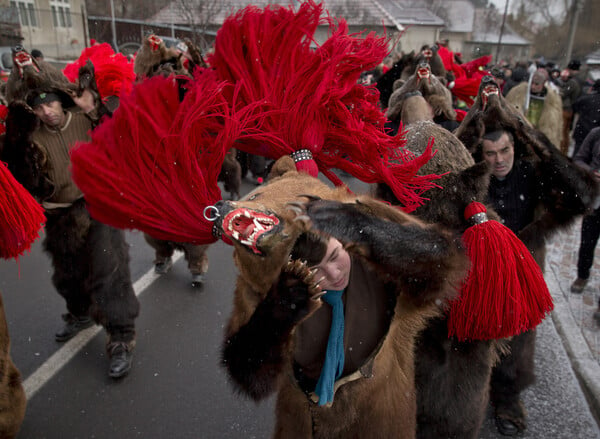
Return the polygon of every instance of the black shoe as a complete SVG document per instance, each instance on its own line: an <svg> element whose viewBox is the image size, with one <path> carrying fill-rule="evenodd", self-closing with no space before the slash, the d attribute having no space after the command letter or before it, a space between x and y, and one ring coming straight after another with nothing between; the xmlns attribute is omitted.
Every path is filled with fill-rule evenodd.
<svg viewBox="0 0 600 439"><path fill-rule="evenodd" d="M155 263L155 268L154 270L156 274L165 274L169 272L172 267L173 263L171 257L168 257L168 258L160 262Z"/></svg>
<svg viewBox="0 0 600 439"><path fill-rule="evenodd" d="M507 436L516 436L520 431L518 427L515 423L508 419L504 418L496 417L495 419L497 428L500 434Z"/></svg>
<svg viewBox="0 0 600 439"><path fill-rule="evenodd" d="M77 317L70 313L61 315L64 321L65 321L65 325L60 331L55 334L55 340L59 342L63 342L68 340L72 338L81 331L93 325L94 323L91 317L87 316Z"/></svg>
<svg viewBox="0 0 600 439"><path fill-rule="evenodd" d="M586 285L587 285L588 279L584 279L578 277L573 283L570 288L570 292L577 294L581 294L583 291Z"/></svg>
<svg viewBox="0 0 600 439"><path fill-rule="evenodd" d="M192 284L191 282L192 287L198 287L202 286L204 282L204 278L203 274L192 274Z"/></svg>
<svg viewBox="0 0 600 439"><path fill-rule="evenodd" d="M125 376L131 370L133 355L132 350L128 344L124 342L112 342L107 347L108 354L110 359L109 372L109 376L112 378L119 378Z"/></svg>

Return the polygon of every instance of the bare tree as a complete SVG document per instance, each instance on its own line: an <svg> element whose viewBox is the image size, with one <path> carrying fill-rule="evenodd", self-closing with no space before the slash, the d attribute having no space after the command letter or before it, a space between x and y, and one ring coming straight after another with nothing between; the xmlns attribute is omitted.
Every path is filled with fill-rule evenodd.
<svg viewBox="0 0 600 439"><path fill-rule="evenodd" d="M193 33L193 42L202 48L206 48L209 44L206 37L206 33L212 25L215 25L215 18L221 13L230 9L232 3L228 0L174 0L175 9L182 15L184 23L191 28Z"/></svg>
<svg viewBox="0 0 600 439"><path fill-rule="evenodd" d="M564 22L566 18L571 5L572 0L514 0L510 7L510 11L515 15L526 17L544 27L546 26L560 24Z"/></svg>
<svg viewBox="0 0 600 439"><path fill-rule="evenodd" d="M600 42L598 38L597 24L600 20L600 8L591 6L596 0L515 0L511 8L511 16L508 23L521 35L533 42L536 55L564 64L563 58L567 52L569 27L574 9L575 1L579 3L580 9L578 25L575 29L572 57L582 58L592 51L600 49Z"/></svg>

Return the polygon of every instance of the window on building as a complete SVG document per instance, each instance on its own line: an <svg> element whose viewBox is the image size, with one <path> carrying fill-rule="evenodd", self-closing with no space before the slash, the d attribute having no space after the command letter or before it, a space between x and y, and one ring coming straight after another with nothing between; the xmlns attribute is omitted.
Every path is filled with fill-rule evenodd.
<svg viewBox="0 0 600 439"><path fill-rule="evenodd" d="M18 9L20 22L22 26L38 27L38 21L35 7L34 0L20 0L18 1L10 1L10 6L16 9Z"/></svg>
<svg viewBox="0 0 600 439"><path fill-rule="evenodd" d="M70 0L50 0L51 11L52 10L53 23L55 27L72 27L71 10Z"/></svg>

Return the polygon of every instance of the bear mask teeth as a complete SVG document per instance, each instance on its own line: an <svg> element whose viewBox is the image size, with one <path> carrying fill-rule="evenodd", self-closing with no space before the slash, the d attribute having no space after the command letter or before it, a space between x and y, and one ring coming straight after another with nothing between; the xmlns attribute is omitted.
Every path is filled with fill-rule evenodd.
<svg viewBox="0 0 600 439"><path fill-rule="evenodd" d="M250 248L254 253L259 254L263 253L257 247L259 238L266 233L273 230L279 223L279 219L273 215L269 215L259 212L242 208L233 210L226 215L223 221L223 232L228 236L241 244Z"/></svg>

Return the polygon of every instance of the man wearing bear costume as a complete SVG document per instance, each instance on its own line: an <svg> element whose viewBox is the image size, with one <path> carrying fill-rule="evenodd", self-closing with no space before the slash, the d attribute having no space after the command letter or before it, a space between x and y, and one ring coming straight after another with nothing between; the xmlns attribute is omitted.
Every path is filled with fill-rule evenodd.
<svg viewBox="0 0 600 439"><path fill-rule="evenodd" d="M501 337L462 340L451 334L450 330L451 313L446 312L443 316L430 320L418 338L416 346L417 438L456 437L477 439L486 412L489 396L489 383L493 366L502 347ZM424 150L431 138L435 138L436 155L419 172L444 174L439 183L440 188L429 190L429 202L418 208L414 213L422 220L442 225L461 237L469 225L462 213L472 200L485 200L488 192L489 176L488 166L479 156L477 164L460 139L433 123L428 101L422 96L413 94L414 87L406 87L396 92L394 109L401 115L406 130L407 145L416 155ZM463 130L463 138L470 139L465 133L474 134L483 110L490 112L489 120L511 120L510 114L519 114L511 107L504 108L504 103L497 100L497 86L487 89L485 80L472 112L467 115L468 131ZM571 179L574 189L567 194L577 193L585 196L589 191L589 187L581 186L582 173L576 171ZM379 184L376 196L393 203L397 202L386 186ZM517 124L517 131L523 136L531 132ZM585 208L576 201L571 208L575 210ZM499 218L495 212L490 210L488 214L490 218ZM536 144L541 151L544 146ZM505 118L499 117L497 111Z"/></svg>
<svg viewBox="0 0 600 439"><path fill-rule="evenodd" d="M577 215L583 214L590 208L596 192L595 184L592 176L569 161L545 135L531 126L524 117L501 96L498 86L491 77L485 77L481 85L478 99L463 121L456 134L472 153L476 161L486 160L492 166L492 175L488 199L495 207L507 226L512 229L528 248L539 266L544 270L545 252L545 242L555 231L572 223ZM526 428L526 414L519 394L535 381L534 367L535 329L514 337L509 341L510 352L504 354L492 373L490 399L495 408L496 421L499 431L505 435L515 435Z"/></svg>
<svg viewBox="0 0 600 439"><path fill-rule="evenodd" d="M296 171L291 158L285 157L276 162L270 182L237 202L219 202L218 207L220 220L219 229L235 246L234 259L240 271L234 304L223 347L223 361L237 389L258 400L277 392L275 437L359 437L368 436L414 438L416 413L413 361L413 343L426 318L437 313L436 301L453 295L455 282L464 274L465 258L458 253L453 239L438 227L428 226L393 208L365 196L352 196L344 188L332 189L307 174ZM338 324L333 306L323 305L323 289L341 291L344 310L343 349L333 356L333 372L327 371L330 360L331 327ZM438 267L432 274L431 265Z"/></svg>
<svg viewBox="0 0 600 439"><path fill-rule="evenodd" d="M30 62L24 65L22 82L33 88L14 87L24 93L10 102L6 136L2 158L9 164L9 168L31 194L39 199L46 211L47 221L44 248L51 256L54 269L52 280L57 291L65 300L68 312L63 315L64 325L55 335L56 342L64 342L95 323L103 325L108 334L106 348L110 360L108 373L111 378L118 378L127 374L131 368L133 351L135 344L135 321L139 312L139 303L134 293L130 277L128 249L123 232L92 219L88 213L83 195L72 179L70 173L70 151L78 141L84 141L95 124L102 105L87 88L78 97ZM22 78L13 77L15 83Z"/></svg>

